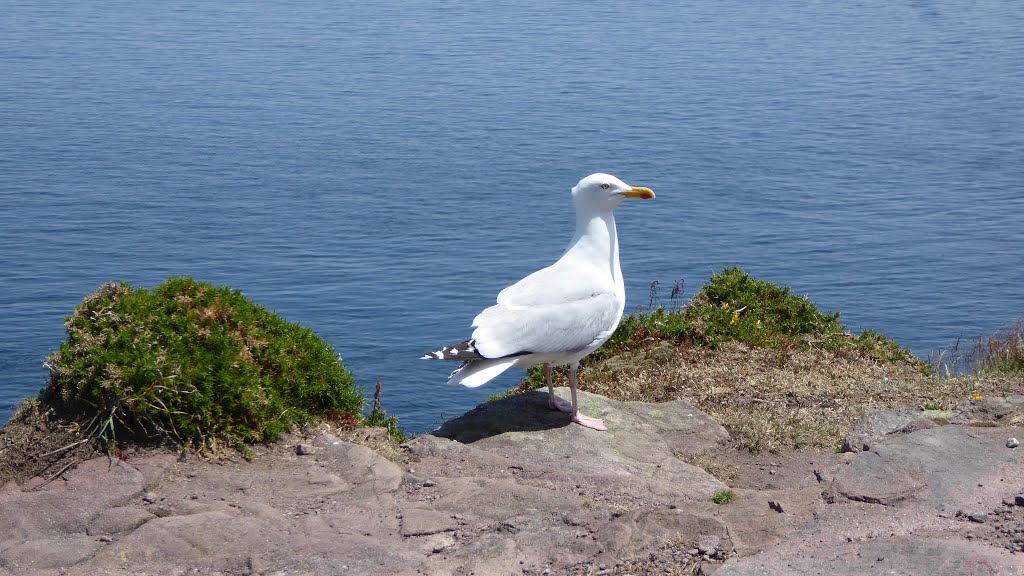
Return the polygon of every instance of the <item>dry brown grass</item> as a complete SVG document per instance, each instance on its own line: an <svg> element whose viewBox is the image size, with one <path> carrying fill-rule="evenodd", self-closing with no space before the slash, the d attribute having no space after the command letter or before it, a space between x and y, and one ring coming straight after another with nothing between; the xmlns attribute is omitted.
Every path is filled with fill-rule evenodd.
<svg viewBox="0 0 1024 576"><path fill-rule="evenodd" d="M0 429L0 487L10 480L20 483L37 476L49 479L57 476L70 465L100 453L78 424L67 422L54 416L53 412L34 399L28 399L21 404L9 423Z"/></svg>
<svg viewBox="0 0 1024 576"><path fill-rule="evenodd" d="M929 361L933 371L948 376L952 376L967 373L1007 373L1024 371L1024 319L1018 319L989 335L965 342L958 341L945 349L932 354Z"/></svg>
<svg viewBox="0 0 1024 576"><path fill-rule="evenodd" d="M974 397L1024 392L1024 377L1019 373L949 377L924 376L914 362L886 361L822 350L754 348L738 343L727 343L715 350L655 341L648 347L590 364L581 373L580 384L584 390L620 400L659 402L683 398L721 422L732 434L736 448L757 452L800 448L835 449L853 422L867 411L912 407L936 406L953 407Z"/></svg>

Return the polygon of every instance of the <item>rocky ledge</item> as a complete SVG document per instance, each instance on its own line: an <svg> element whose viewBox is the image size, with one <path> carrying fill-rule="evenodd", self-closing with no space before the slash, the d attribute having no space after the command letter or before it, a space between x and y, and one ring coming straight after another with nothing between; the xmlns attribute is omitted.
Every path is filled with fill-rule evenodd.
<svg viewBox="0 0 1024 576"><path fill-rule="evenodd" d="M943 415L911 411L869 414L850 432L842 454L797 453L754 457L725 450L730 436L718 423L681 400L662 404L624 403L582 393L582 409L605 420L611 431L603 434L569 424L566 415L546 409L546 394L529 393L484 405L407 444L399 464L366 447L323 433L275 445L251 461L211 462L169 454L85 461L53 482L6 483L0 491L0 573L88 575L115 574L438 574L696 574L874 574L973 575L1024 574L1024 452L1009 440L1024 437L1024 397L980 400ZM733 502L717 505L709 500L729 487L693 462L734 457Z"/></svg>

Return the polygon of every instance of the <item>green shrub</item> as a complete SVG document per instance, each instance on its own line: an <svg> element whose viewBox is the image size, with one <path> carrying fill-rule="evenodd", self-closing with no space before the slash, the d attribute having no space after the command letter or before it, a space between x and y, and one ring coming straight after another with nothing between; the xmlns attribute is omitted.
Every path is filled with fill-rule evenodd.
<svg viewBox="0 0 1024 576"><path fill-rule="evenodd" d="M824 313L806 296L793 294L790 288L752 277L737 266L715 273L683 310L670 311L660 307L647 311L642 310L623 319L612 338L594 354L596 360L653 340L670 340L701 347L716 348L726 342L740 342L753 347L806 349L815 348L862 355L884 361L910 361L926 372L928 368L908 351L882 335L867 330L857 336L847 332L840 322L840 312Z"/></svg>
<svg viewBox="0 0 1024 576"><path fill-rule="evenodd" d="M753 347L784 349L820 349L872 358L885 362L908 361L924 374L929 372L928 367L911 353L894 342L872 331L865 331L858 335L848 333L840 323L840 312L824 313L806 296L794 295L790 288L752 277L739 267L731 267L713 275L705 285L682 310L669 310L662 307L639 311L623 318L613 336L583 363L589 365L631 349L643 349L658 341L669 341L697 347L716 348L727 342L740 342ZM544 382L542 368L532 367L519 390L540 388ZM658 300L652 288L652 303Z"/></svg>
<svg viewBox="0 0 1024 576"><path fill-rule="evenodd" d="M614 352L617 348L649 339L667 339L687 342L694 345L713 348L729 341L742 342L752 346L777 348L797 346L809 336L823 337L843 334L843 328L839 323L840 313L823 314L808 297L794 295L790 289L764 280L755 279L738 267L733 267L714 274L683 310L671 311L659 307L625 317L613 337L606 343L604 352Z"/></svg>
<svg viewBox="0 0 1024 576"><path fill-rule="evenodd" d="M359 423L364 397L334 350L309 329L289 322L246 299L239 291L183 278L171 278L153 290L137 289L121 283L108 283L87 297L66 321L68 339L47 359L51 381L42 398L86 425L89 433L109 441L118 433L187 445L212 446L219 442L235 446L273 439L293 426L327 418L352 424Z"/></svg>
<svg viewBox="0 0 1024 576"><path fill-rule="evenodd" d="M782 287L767 281L753 278L736 266L715 274L695 297L683 313L690 326L689 338L699 344L714 347L725 341L740 341L754 346L777 347L790 346L803 335L829 335L843 332L839 322L840 313L824 314L805 296L793 295L789 287Z"/></svg>

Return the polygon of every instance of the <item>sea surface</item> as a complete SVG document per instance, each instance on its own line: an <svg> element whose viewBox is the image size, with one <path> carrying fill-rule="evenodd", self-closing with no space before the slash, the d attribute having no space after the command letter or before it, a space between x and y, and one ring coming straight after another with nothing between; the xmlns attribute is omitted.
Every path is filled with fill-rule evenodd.
<svg viewBox="0 0 1024 576"><path fill-rule="evenodd" d="M603 171L657 191L656 201L624 203L616 212L630 311L649 304L651 282L661 282L664 302L673 283L682 279L688 298L715 272L737 263L754 275L790 286L828 311L840 310L850 330L879 330L923 357L958 340L986 334L1024 314L1024 8L1018 0L955 0L592 2L261 1L131 2L4 0L0 22L0 421L47 382L43 360L64 338L63 320L83 297L110 279L150 288L174 274L231 286L290 320L309 326L333 345L367 391L380 379L385 407L413 432L427 431L519 381L521 370L476 390L447 388L449 365L418 360L422 353L469 336L471 320L503 287L558 258L573 233L570 187L588 173Z"/></svg>

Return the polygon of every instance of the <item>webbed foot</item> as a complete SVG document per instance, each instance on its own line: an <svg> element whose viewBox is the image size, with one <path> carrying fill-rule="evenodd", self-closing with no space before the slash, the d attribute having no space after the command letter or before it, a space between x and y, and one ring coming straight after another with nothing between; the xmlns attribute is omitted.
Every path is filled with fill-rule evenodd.
<svg viewBox="0 0 1024 576"><path fill-rule="evenodd" d="M607 431L607 428L604 424L602 419L589 417L579 413L577 413L572 419L572 421L585 427L600 431Z"/></svg>

